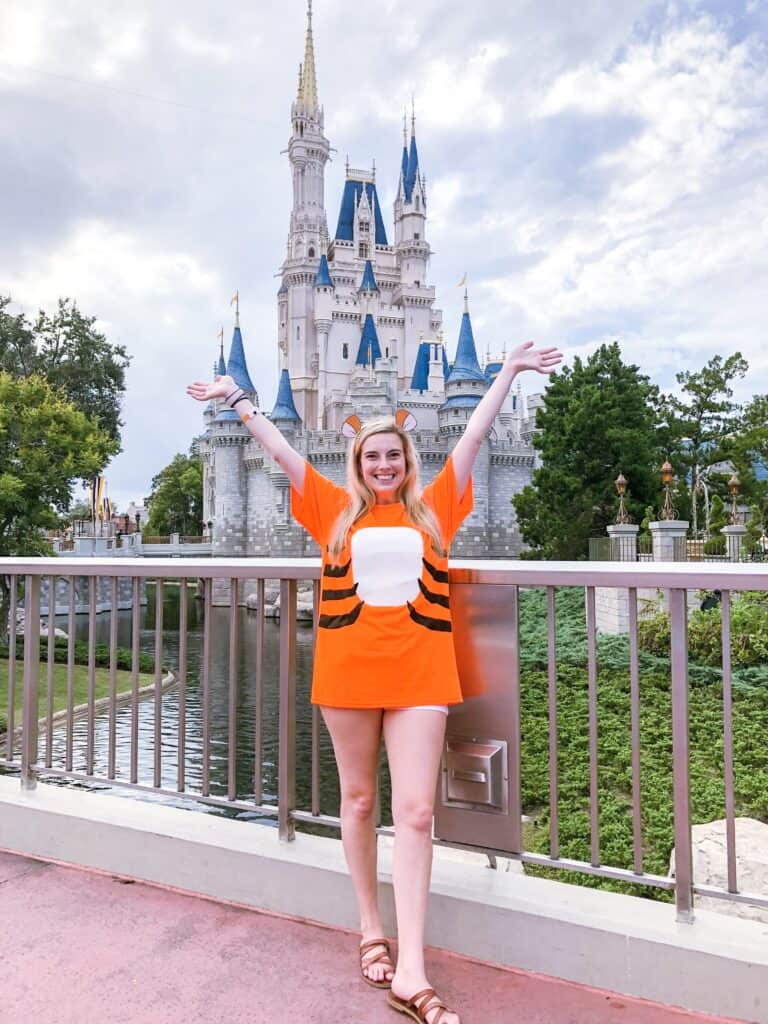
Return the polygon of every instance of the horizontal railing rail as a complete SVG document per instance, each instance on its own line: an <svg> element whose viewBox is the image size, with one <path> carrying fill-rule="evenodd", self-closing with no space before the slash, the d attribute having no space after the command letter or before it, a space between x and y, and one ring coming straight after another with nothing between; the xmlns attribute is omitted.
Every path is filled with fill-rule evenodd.
<svg viewBox="0 0 768 1024"><path fill-rule="evenodd" d="M320 562L315 559L77 558L0 558L0 573L10 581L9 622L15 625L23 602L23 665L17 667L13 625L9 637L6 731L0 747L0 765L19 771L24 788L49 775L119 786L275 818L282 838L292 839L296 822L339 828L339 815L326 813L321 796L322 763L328 767L328 746L317 707L310 709L300 764L308 777L303 807L297 799L297 654L306 658L314 626L299 627L299 583L305 580L310 591L301 604L318 609ZM699 563L543 562L455 561L449 570L452 584L546 590L549 807L549 854L518 848L486 852L514 857L531 866L570 871L674 891L679 918L691 918L694 893L768 906L767 897L738 890L736 850L731 632L732 595L747 591L768 591L768 575L760 565ZM694 885L692 863L687 624L687 592L694 590L719 591L722 609L722 752L726 827L727 885ZM670 616L670 681L675 877L644 870L640 716L641 712L638 593L664 592ZM596 596L601 588L626 591L629 611L628 655L630 720L632 867L605 863L601 849L598 672ZM562 803L559 757L559 703L555 600L558 589L578 587L585 592L588 710L583 726L589 763L589 860L561 856L558 812ZM276 656L264 656L268 595L279 618ZM106 693L97 697L97 619L106 640ZM167 650L168 598L179 594L173 651ZM78 609L86 606L86 654L77 651ZM119 628L128 636L129 661L119 668ZM277 720L276 743L265 734L266 714ZM243 604L254 612L245 637L240 614ZM519 778L521 736L511 738ZM510 667L511 687L520 687L520 664ZM249 697L244 713L241 673L245 672ZM247 792L243 792L242 760L249 763ZM57 647L56 619L68 635ZM142 667L142 654L152 654L152 668ZM155 605L150 620L144 607L148 599ZM57 650L65 668L56 676ZM120 670L128 686L121 691L117 681ZM214 643L214 618L219 635L227 641ZM247 753L237 742L247 732ZM191 609L186 592L198 593ZM152 763L139 763L149 749ZM78 683L77 658L84 661Z"/></svg>

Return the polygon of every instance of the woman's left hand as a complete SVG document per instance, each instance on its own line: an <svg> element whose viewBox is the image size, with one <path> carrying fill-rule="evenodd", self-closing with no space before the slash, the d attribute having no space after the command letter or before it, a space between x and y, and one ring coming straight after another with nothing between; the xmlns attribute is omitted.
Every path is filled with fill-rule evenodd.
<svg viewBox="0 0 768 1024"><path fill-rule="evenodd" d="M506 356L505 365L513 368L516 374L530 369L543 374L549 374L556 370L563 357L561 352L555 347L535 349L532 342L526 342L513 350Z"/></svg>

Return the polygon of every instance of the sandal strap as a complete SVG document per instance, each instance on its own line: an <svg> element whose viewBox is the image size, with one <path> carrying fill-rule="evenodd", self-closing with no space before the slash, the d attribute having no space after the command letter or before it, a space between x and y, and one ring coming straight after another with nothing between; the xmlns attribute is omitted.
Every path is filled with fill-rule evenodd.
<svg viewBox="0 0 768 1024"><path fill-rule="evenodd" d="M361 944L359 948L361 955L373 948L379 946L384 947L389 955L390 949L389 941L385 939L374 939Z"/></svg>
<svg viewBox="0 0 768 1024"><path fill-rule="evenodd" d="M394 966L389 953L382 951L381 953L362 958L362 966L364 970L378 963L385 963L390 967Z"/></svg>
<svg viewBox="0 0 768 1024"><path fill-rule="evenodd" d="M437 1014L429 1024L438 1024L445 1014L449 1009L447 1005L437 996L434 989L428 988L412 996L409 1002L414 1008L421 1019L426 1022L428 1013L437 1010Z"/></svg>

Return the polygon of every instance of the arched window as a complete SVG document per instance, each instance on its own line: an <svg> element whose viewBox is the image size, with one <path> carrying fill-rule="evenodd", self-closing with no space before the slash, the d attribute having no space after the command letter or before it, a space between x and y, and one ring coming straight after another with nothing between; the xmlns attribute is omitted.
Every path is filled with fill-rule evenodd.
<svg viewBox="0 0 768 1024"><path fill-rule="evenodd" d="M300 325L297 325L296 330L296 336L297 340L300 340Z"/></svg>
<svg viewBox="0 0 768 1024"><path fill-rule="evenodd" d="M346 360L349 356L349 348L348 343L342 343L342 357Z"/></svg>
<svg viewBox="0 0 768 1024"><path fill-rule="evenodd" d="M315 250L313 246L309 246L308 254L309 258L314 258L315 256Z"/></svg>

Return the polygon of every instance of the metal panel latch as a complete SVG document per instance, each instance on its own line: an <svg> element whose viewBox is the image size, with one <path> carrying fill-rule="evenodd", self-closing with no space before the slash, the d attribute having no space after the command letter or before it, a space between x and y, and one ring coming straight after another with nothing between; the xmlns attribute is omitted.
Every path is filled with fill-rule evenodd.
<svg viewBox="0 0 768 1024"><path fill-rule="evenodd" d="M444 805L505 813L508 807L507 741L449 738L446 742L443 761L442 785Z"/></svg>

